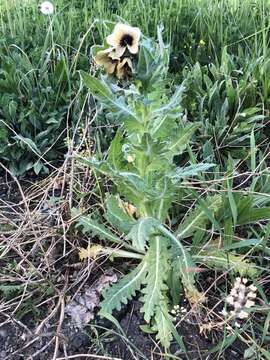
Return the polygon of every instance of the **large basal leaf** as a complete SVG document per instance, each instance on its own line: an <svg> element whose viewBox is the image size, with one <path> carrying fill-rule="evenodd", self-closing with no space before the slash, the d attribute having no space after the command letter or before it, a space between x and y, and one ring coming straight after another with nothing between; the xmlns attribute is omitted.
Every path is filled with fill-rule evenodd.
<svg viewBox="0 0 270 360"><path fill-rule="evenodd" d="M145 280L145 286L141 292L145 295L140 299L144 304L142 308L146 322L150 322L151 318L155 312L156 306L158 306L163 299L163 291L167 290L166 279L167 281L169 267L168 262L167 242L168 242L166 238L159 236L151 237L148 253L147 252L148 257L147 276Z"/></svg>
<svg viewBox="0 0 270 360"><path fill-rule="evenodd" d="M165 349L169 349L172 339L173 341L172 330L173 324L172 324L169 313L168 312L168 307L165 301L160 301L159 305L156 307L155 312L155 325L152 329L158 332L157 333L156 337L158 341L159 339L162 345L163 345Z"/></svg>
<svg viewBox="0 0 270 360"><path fill-rule="evenodd" d="M115 243L122 244L124 242L115 235L107 228L102 224L101 224L95 220L94 220L89 216L80 216L77 221L76 227L81 226L82 226L83 232L85 233L89 233L99 237L99 238L104 240L108 240Z"/></svg>
<svg viewBox="0 0 270 360"><path fill-rule="evenodd" d="M210 197L206 199L205 204L205 208L199 205L195 209L190 211L183 221L179 226L175 234L178 239L183 239L192 236L195 231L199 229L204 229L206 225L210 220L207 212L209 210L213 215L219 209L221 204L222 200L221 196L216 195ZM207 210L206 212L206 208L207 206Z"/></svg>
<svg viewBox="0 0 270 360"><path fill-rule="evenodd" d="M126 171L117 172L112 170L112 176L111 176L118 187L118 192L125 197L127 201L133 204L138 208L140 207L146 194L147 189L147 185L140 175L132 172Z"/></svg>
<svg viewBox="0 0 270 360"><path fill-rule="evenodd" d="M180 280L184 287L186 295L190 302L195 303L201 302L204 300L204 296L200 293L195 284L196 282L195 278L196 272L196 264L195 264L187 250L184 250L175 243L173 243L171 248L172 258L173 256L172 266L174 270L176 276L178 276Z"/></svg>
<svg viewBox="0 0 270 360"><path fill-rule="evenodd" d="M117 229L127 234L129 232L136 222L136 220L126 213L123 208L123 204L121 207L121 200L118 196L109 195L106 199L106 206L107 210L106 215L107 220Z"/></svg>
<svg viewBox="0 0 270 360"><path fill-rule="evenodd" d="M103 293L104 299L101 303L101 310L100 314L102 315L102 312L109 313L111 314L114 309L120 310L122 304L127 304L128 300L130 300L136 293L136 291L140 290L142 284L145 280L148 264L145 258L136 268L122 278L115 284L109 288Z"/></svg>
<svg viewBox="0 0 270 360"><path fill-rule="evenodd" d="M184 286L186 294L190 301L195 303L201 301L205 298L202 295L198 290L195 285L195 276L196 270L195 272L196 267L194 262L191 256L188 251L174 235L166 228L162 224L158 228L163 235L170 239L170 256L172 264L175 274L178 274L179 278Z"/></svg>
<svg viewBox="0 0 270 360"><path fill-rule="evenodd" d="M151 202L152 208L155 214L155 217L161 221L163 221L167 218L168 214L168 211L172 203L173 198L175 194L171 181L167 178L166 177L162 179L156 184L156 192L159 194Z"/></svg>
<svg viewBox="0 0 270 360"><path fill-rule="evenodd" d="M156 219L149 217L145 217L147 218L142 218L138 220L136 224L133 225L131 229L126 238L133 241L132 242L133 247L139 250L144 251L146 247L148 241L150 237L154 232L156 227L159 223Z"/></svg>

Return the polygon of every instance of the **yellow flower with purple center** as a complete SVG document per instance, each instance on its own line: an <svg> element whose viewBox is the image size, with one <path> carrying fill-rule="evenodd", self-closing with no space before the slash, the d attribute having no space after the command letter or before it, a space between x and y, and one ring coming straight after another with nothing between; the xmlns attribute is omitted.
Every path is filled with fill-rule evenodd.
<svg viewBox="0 0 270 360"><path fill-rule="evenodd" d="M119 23L117 24L116 24L112 34L108 35L106 39L108 44L114 48L115 48L115 54L113 54L117 57L115 58L123 56L123 55L127 49L131 54L137 54L139 49L139 42L141 34L140 28L136 27L132 27L128 25Z"/></svg>
<svg viewBox="0 0 270 360"><path fill-rule="evenodd" d="M94 60L97 65L102 66L104 67L105 71L109 74L113 74L116 68L117 64L117 60L120 60L118 59L114 59L114 58L113 54L114 50L113 48L107 48L109 49L101 50L94 56Z"/></svg>
<svg viewBox="0 0 270 360"><path fill-rule="evenodd" d="M131 75L133 71L132 64L132 62L130 58L125 57L119 62L118 63L116 69L116 75L118 79L124 79Z"/></svg>
<svg viewBox="0 0 270 360"><path fill-rule="evenodd" d="M104 67L105 71L110 75L115 75L119 79L125 79L132 75L133 69L132 60L134 55L138 54L139 48L139 42L141 34L140 29L136 27L132 27L128 25L119 23L115 25L112 35L111 33L106 39L109 46L108 48L101 48L98 52L94 52L94 60L97 65Z"/></svg>

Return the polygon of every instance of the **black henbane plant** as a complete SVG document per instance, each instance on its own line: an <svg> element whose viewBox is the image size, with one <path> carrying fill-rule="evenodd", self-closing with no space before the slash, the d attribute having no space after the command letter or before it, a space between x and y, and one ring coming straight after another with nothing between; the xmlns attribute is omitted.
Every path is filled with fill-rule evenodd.
<svg viewBox="0 0 270 360"><path fill-rule="evenodd" d="M170 97L169 95L167 76L169 56L169 48L163 45L160 31L158 31L158 45L145 38L141 39L138 54L129 54L127 49L121 56L128 57L132 63L126 77L118 84L113 76L102 76L100 80L81 71L82 80L112 120L119 123L119 128L110 146L107 154L103 160L79 158L80 161L110 178L115 185L115 194L109 194L106 201L107 209L105 217L118 232L125 234L124 241L106 227L87 216L81 216L77 223L98 237L123 245L121 250L115 250L115 255L133 257L139 259L138 265L104 293L104 299L101 305L101 314L111 313L114 309L118 309L135 295L136 291L141 291L142 310L146 322L157 332L157 337L165 347L169 346L172 336L173 328L169 311L172 288L168 284L182 284L186 295L192 303L200 301L203 297L195 285L195 265L189 252L181 242L165 224L177 190L182 179L210 168L213 164L192 165L182 168L176 166L174 159L185 151L190 139L198 127L198 123L190 123L182 119L180 105L184 87L180 85ZM106 50L106 44L100 54L108 56L112 51L118 53L117 48ZM99 251L107 251L96 245L92 252L90 246L89 255ZM117 67L124 59L115 59ZM132 82L130 76L130 68L133 72ZM112 74L111 65L107 73ZM94 54L98 54L95 47Z"/></svg>

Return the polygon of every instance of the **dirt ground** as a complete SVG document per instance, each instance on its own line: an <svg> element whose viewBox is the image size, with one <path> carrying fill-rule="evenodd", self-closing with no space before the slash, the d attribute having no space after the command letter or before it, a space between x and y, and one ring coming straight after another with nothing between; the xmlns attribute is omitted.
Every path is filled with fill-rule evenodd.
<svg viewBox="0 0 270 360"><path fill-rule="evenodd" d="M157 360L161 359L204 360L220 359L229 360L238 360L243 358L243 347L236 342L222 355L209 355L208 351L223 340L223 333L219 331L214 331L208 334L201 331L199 325L206 321L196 314L191 312L189 307L184 301L183 306L186 310L186 315L176 321L178 332L188 351L188 356L184 355L176 341L172 343L170 352L174 357L165 356L164 352L155 341L154 336L143 332L139 326L144 324L138 299L132 301L119 312L113 314L120 327L118 328L108 320L100 319L97 315L98 305L95 309L95 317L87 324L79 328L65 311L66 306L74 294L76 287L70 286L68 292L63 295L62 304L53 316L47 321L43 322L54 309L49 301L42 306L42 310L38 315L30 311L24 316L18 317L15 309L17 305L5 307L6 300L0 290L0 360L46 360L75 359L79 360L90 359ZM27 193L27 189L34 182L28 180L21 183L22 188L18 189L17 181L8 181L4 176L0 181L0 210L3 215L0 220L0 229L6 229L0 235L0 239L9 235L4 223L3 219L9 219L15 223L17 216L20 224L20 217L23 211L18 204L22 204L22 191ZM59 262L57 258L59 252L54 250L54 260L57 266L52 265L50 272L57 272L55 279L56 283L64 268L74 261L74 254L67 255ZM84 286L91 286L108 265L103 265L101 273L100 266L88 276ZM42 272L42 258L30 255L28 259ZM81 270L74 272L72 276L78 278L84 270L83 265ZM0 280L0 285L4 283L3 275L8 275L5 269ZM28 255L28 244L24 249L24 254ZM207 280L211 284L212 278L203 280L207 287ZM55 249L61 244L56 241ZM53 224L47 224L48 228L52 228ZM76 286L80 286L81 282L77 281ZM42 229L46 226L42 222ZM114 267L121 266L116 263ZM45 241L50 243L50 238ZM12 298L8 301L12 303ZM44 275L46 271L44 266Z"/></svg>
<svg viewBox="0 0 270 360"><path fill-rule="evenodd" d="M4 321L3 317L0 321L3 325L0 326L0 360L30 360L34 359L38 360L67 359L71 356L78 355L75 359L82 360L86 358L92 359L91 354L97 356L102 356L99 358L112 359L131 360L136 359L157 360L166 358L163 352L157 345L152 337L144 333L140 330L139 326L142 322L141 316L138 310L138 303L134 302L129 305L121 315L118 320L125 334L125 337L117 335L118 331L109 322L97 321L93 322L93 326L89 325L84 330L80 330L73 325L67 318L61 329L61 333L59 339L59 350L57 356L54 358L55 342L55 337L57 325L52 323L46 326L43 333L38 336L34 335L36 328L24 327L25 323L14 320ZM214 345L211 339L204 337L199 334L196 326L184 322L178 330L188 350L189 357L182 355L178 345L174 342L171 347L171 353L176 354L174 359L206 360L217 359L217 355L207 355L207 351L211 349ZM243 358L242 352L236 344L227 351L219 358L226 360L235 360ZM108 329L110 333L103 337L100 327ZM100 332L100 337L98 340L96 331ZM104 343L99 344L100 340Z"/></svg>

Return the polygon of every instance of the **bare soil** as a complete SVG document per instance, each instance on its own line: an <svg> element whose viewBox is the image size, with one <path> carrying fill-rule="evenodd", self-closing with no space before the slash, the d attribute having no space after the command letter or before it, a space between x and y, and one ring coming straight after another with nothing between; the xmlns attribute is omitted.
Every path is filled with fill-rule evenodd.
<svg viewBox="0 0 270 360"><path fill-rule="evenodd" d="M166 356L163 349L156 342L153 336L142 331L140 325L144 324L138 299L132 301L119 312L114 313L114 317L120 325L121 330L111 322L100 318L96 315L90 323L81 328L75 325L64 310L80 284L78 280L75 286L68 283L61 289L68 289L66 293L62 294L62 304L48 321L42 323L52 312L57 301L53 298L46 303L46 296L41 299L45 302L39 313L28 311L24 317L20 311L20 317L12 304L12 297L7 300L0 291L0 360L56 360L74 358L81 360L93 358L131 360L137 359L154 360L165 359L212 360L216 359L233 360L243 359L244 347L236 341L222 354L208 354L209 350L223 340L223 334L220 330L208 333L200 331L200 325L210 319L205 315L201 316L191 311L189 306L184 301L182 305L188 314L177 320L177 330L188 351L188 355L184 355L177 342L173 341L170 352L174 357ZM20 182L22 188L18 190L18 184L3 177L0 181L0 211L5 219L9 219L16 222L12 214L16 213L19 219L24 210L23 206L22 195L33 182L29 180ZM61 288L61 275L66 274L67 267L78 260L72 251L62 259L58 248L63 244L55 240L45 239L49 244L55 241L54 261L51 270L57 272L55 277L46 275L46 268L41 266L44 259L30 254L28 259L27 245L24 249L25 262L29 261L52 281L56 281L56 290ZM97 265L85 280L85 284L90 286L106 270L107 264L102 263ZM81 274L86 269L81 266L79 270L69 269L69 275L65 280L80 278ZM124 271L122 263L114 264L116 271ZM207 288L211 282L205 273L205 279L201 279ZM0 233L2 225L5 230L0 236L6 236L6 230L0 220ZM14 257L18 263L20 259L20 251ZM0 279L0 285L6 282L4 278ZM48 228L52 228L53 224L47 224ZM35 303L35 297L30 299ZM9 307L4 307L8 301ZM0 266L4 266L1 259ZM10 257L10 262L14 261ZM217 295L213 294L213 299ZM44 243L40 244L45 247Z"/></svg>

